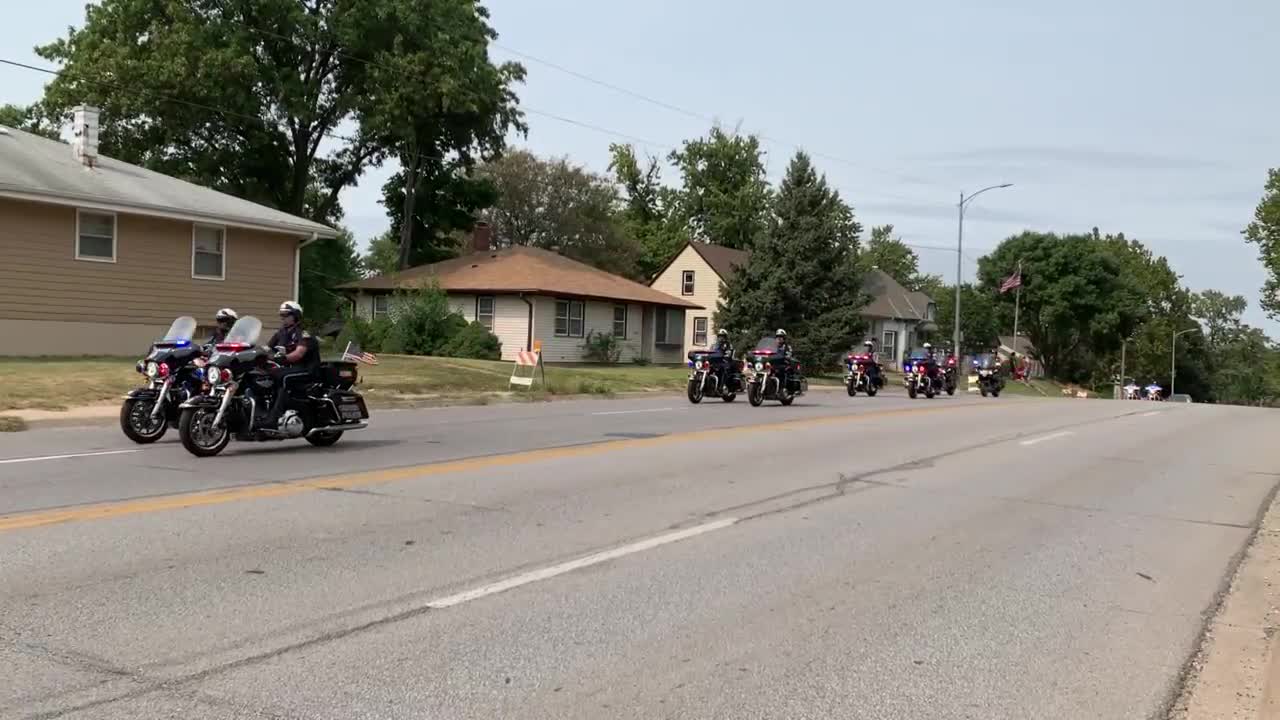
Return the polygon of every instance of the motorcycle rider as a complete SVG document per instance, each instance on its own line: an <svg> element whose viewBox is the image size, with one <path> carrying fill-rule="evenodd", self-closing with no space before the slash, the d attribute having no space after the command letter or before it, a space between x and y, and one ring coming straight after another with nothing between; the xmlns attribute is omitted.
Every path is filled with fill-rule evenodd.
<svg viewBox="0 0 1280 720"><path fill-rule="evenodd" d="M868 339L863 342L864 349L864 353L870 360L868 367L868 373L870 381L875 385L881 385L881 370L878 353L875 347L875 343L872 339Z"/></svg>
<svg viewBox="0 0 1280 720"><path fill-rule="evenodd" d="M781 328L776 331L775 340L778 353L783 356L786 360L790 361L793 357L793 352L786 330Z"/></svg>
<svg viewBox="0 0 1280 720"><path fill-rule="evenodd" d="M283 411L290 379L312 376L321 361L318 340L299 326L303 313L301 305L293 301L286 301L280 305L279 312L282 325L271 338L269 346L283 351L279 359L281 367L271 370L274 387L274 397L269 415L264 420L262 427L270 427L278 422Z"/></svg>
<svg viewBox="0 0 1280 720"><path fill-rule="evenodd" d="M217 311L215 315L215 327L206 345L216 345L225 341L226 336L230 329L238 319L237 313L232 308L224 308Z"/></svg>
<svg viewBox="0 0 1280 720"><path fill-rule="evenodd" d="M721 354L727 359L732 359L733 355L733 348L730 339L729 332L725 329L719 329L717 333L717 341L715 345L712 349L712 352Z"/></svg>
<svg viewBox="0 0 1280 720"><path fill-rule="evenodd" d="M925 363L926 376L931 384L936 387L940 386L939 373L939 366L936 355L935 349L931 343L925 342L922 347L926 354Z"/></svg>

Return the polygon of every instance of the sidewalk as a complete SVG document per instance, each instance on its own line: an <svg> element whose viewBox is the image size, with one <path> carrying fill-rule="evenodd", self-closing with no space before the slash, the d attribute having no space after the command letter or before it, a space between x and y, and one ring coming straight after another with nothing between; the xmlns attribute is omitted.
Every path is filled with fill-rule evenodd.
<svg viewBox="0 0 1280 720"><path fill-rule="evenodd" d="M1202 644L1188 668L1186 684L1171 710L1170 717L1179 720L1202 720L1236 718L1280 719L1280 617L1280 497L1272 501L1232 580L1223 603L1207 626Z"/></svg>

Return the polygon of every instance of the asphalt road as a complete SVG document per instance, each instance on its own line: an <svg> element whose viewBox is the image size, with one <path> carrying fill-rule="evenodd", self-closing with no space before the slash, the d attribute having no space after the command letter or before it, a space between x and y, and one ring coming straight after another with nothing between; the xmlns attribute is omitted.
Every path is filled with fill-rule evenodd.
<svg viewBox="0 0 1280 720"><path fill-rule="evenodd" d="M1228 571L1280 476L1279 416L1268 411L1187 405L962 397L909 401L896 389L873 399L815 391L791 408L689 403L674 397L377 413L374 427L323 450L303 444L235 445L212 461L190 458L173 437L140 449L107 427L0 435L0 718L417 718L1144 718L1158 714L1172 693Z"/></svg>

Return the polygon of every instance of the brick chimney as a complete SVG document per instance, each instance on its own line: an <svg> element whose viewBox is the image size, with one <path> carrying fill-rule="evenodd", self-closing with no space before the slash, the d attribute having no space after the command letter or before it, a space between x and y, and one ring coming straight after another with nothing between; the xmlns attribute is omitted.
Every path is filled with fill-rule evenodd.
<svg viewBox="0 0 1280 720"><path fill-rule="evenodd" d="M487 253L492 249L492 231L489 224L479 220L474 227L472 235L472 252Z"/></svg>
<svg viewBox="0 0 1280 720"><path fill-rule="evenodd" d="M74 157L87 167L96 167L98 156L98 131L99 109L93 106L85 105L80 105L73 108L72 148Z"/></svg>

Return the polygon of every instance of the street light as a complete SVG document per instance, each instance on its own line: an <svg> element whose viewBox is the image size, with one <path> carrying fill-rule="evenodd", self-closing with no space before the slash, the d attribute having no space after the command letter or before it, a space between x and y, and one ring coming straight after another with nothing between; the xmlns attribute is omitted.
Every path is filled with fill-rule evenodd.
<svg viewBox="0 0 1280 720"><path fill-rule="evenodd" d="M1007 188L1012 187L1012 182L986 187L966 197L961 191L958 207L959 218L958 227L957 260L957 268L955 296L955 314L953 332L953 346L958 358L961 352L960 335L962 263L963 255L963 223L966 206L976 197L990 190ZM1015 347L1018 339L1014 337Z"/></svg>
<svg viewBox="0 0 1280 720"><path fill-rule="evenodd" d="M1175 332L1172 334L1171 351L1171 377L1170 398L1174 394L1176 383L1176 341L1178 336L1187 333L1202 329L1198 326Z"/></svg>

